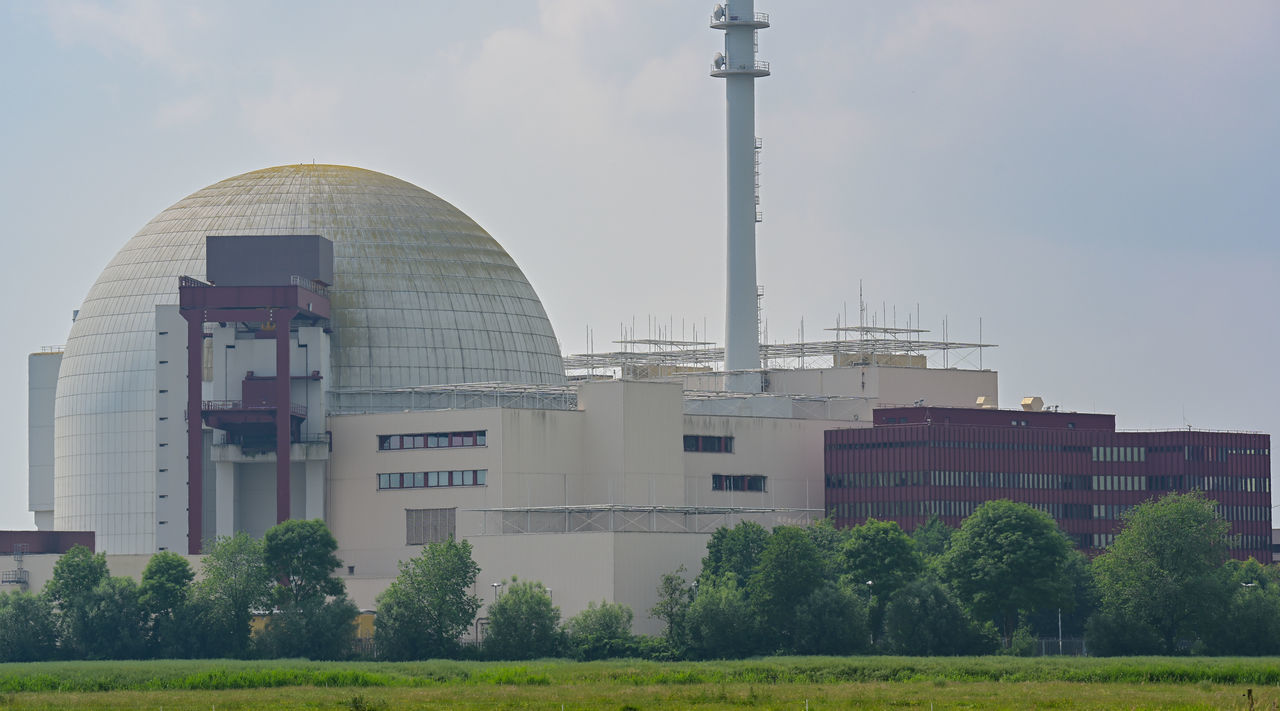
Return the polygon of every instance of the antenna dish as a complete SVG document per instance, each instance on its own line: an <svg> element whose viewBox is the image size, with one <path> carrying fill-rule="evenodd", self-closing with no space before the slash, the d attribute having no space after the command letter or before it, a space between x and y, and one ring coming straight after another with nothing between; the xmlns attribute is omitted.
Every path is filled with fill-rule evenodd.
<svg viewBox="0 0 1280 711"><path fill-rule="evenodd" d="M726 59L723 53L717 53L713 59L713 68L717 70L725 68L726 63Z"/></svg>
<svg viewBox="0 0 1280 711"><path fill-rule="evenodd" d="M726 17L726 12L725 7L721 4L716 4L713 9L712 15L713 19L718 20L722 20Z"/></svg>

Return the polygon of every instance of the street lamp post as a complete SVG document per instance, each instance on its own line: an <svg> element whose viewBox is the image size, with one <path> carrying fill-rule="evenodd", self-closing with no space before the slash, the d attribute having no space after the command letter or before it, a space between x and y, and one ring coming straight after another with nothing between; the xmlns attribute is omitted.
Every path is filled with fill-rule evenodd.
<svg viewBox="0 0 1280 711"><path fill-rule="evenodd" d="M494 601L496 602L498 598L499 594L499 588L506 584L503 582L495 582L490 585L494 588Z"/></svg>

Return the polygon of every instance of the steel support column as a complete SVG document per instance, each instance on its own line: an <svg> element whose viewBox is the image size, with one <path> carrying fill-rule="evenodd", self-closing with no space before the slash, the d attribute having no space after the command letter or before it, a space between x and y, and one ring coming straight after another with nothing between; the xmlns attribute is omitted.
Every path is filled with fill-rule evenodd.
<svg viewBox="0 0 1280 711"><path fill-rule="evenodd" d="M203 431L202 422L203 344L203 313L199 311L183 311L182 315L187 325L187 406L186 410L187 442L187 465L188 479L187 486L188 554L202 553L203 502Z"/></svg>

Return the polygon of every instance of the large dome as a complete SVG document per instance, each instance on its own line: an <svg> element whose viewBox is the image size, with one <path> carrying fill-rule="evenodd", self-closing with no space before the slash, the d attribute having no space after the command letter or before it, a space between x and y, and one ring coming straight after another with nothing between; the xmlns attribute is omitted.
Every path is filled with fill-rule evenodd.
<svg viewBox="0 0 1280 711"><path fill-rule="evenodd" d="M177 303L177 276L204 276L205 236L318 234L334 242L332 388L376 388L487 381L563 383L564 371L555 335L539 298L512 258L487 232L455 207L425 190L387 175L356 168L326 165L298 165L264 169L234 177L200 190L160 213L123 246L90 289L70 332L59 375L55 409L55 529L96 530L99 549L119 553L155 550L155 306Z"/></svg>

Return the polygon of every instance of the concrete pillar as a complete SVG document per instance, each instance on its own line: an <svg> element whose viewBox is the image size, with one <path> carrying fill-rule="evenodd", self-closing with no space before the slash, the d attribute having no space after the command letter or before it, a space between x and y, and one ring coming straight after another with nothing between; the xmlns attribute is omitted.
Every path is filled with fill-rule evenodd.
<svg viewBox="0 0 1280 711"><path fill-rule="evenodd" d="M322 460L309 460L305 462L306 472L306 496L305 519L325 519L325 484L326 462Z"/></svg>
<svg viewBox="0 0 1280 711"><path fill-rule="evenodd" d="M233 462L220 461L215 463L216 472L215 487L215 536L220 537L235 535L235 466Z"/></svg>
<svg viewBox="0 0 1280 711"><path fill-rule="evenodd" d="M291 468L290 461L291 429L291 386L289 324L297 309L277 309L274 314L276 330L276 380L275 385L276 425L276 448L277 458L276 485L277 523L289 520L291 514L290 487Z"/></svg>

